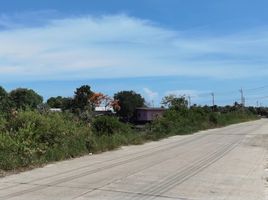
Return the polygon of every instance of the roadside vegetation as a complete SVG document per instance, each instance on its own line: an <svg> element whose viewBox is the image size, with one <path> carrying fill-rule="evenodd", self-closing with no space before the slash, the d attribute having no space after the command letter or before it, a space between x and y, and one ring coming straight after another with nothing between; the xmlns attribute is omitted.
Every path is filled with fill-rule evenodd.
<svg viewBox="0 0 268 200"><path fill-rule="evenodd" d="M52 97L44 104L42 97L32 90L19 88L8 93L0 86L0 173L4 171L15 170L35 166L39 166L47 163L76 157L92 153L98 153L118 148L123 145L137 144L141 144L147 141L153 141L170 136L188 134L201 130L218 127L241 122L258 119L258 115L265 113L263 109L250 107L246 108L236 102L233 106L217 107L202 106L194 105L189 107L185 98L172 95L165 97L162 102L163 107L167 108L162 117L159 117L150 123L144 125L138 129L135 123L135 108L145 106L145 101L143 97L133 91L122 91L116 94L112 97L99 93L92 92L90 87L86 85L79 88L74 92L74 96L69 98L61 97ZM95 107L100 106L113 107L117 114L101 115L97 115L94 111ZM60 108L63 112L51 112L50 108Z"/></svg>

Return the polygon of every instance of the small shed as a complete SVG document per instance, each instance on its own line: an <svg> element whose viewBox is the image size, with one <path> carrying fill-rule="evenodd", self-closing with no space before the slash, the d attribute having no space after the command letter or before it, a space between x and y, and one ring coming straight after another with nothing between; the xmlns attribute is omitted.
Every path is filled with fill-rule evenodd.
<svg viewBox="0 0 268 200"><path fill-rule="evenodd" d="M150 122L154 120L159 117L163 116L164 113L166 109L164 108L157 108L139 107L141 108L136 108L136 121L139 122Z"/></svg>

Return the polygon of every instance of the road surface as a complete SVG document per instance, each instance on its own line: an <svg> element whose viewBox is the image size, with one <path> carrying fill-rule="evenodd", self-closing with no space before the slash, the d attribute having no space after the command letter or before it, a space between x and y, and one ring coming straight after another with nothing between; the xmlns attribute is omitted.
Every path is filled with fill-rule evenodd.
<svg viewBox="0 0 268 200"><path fill-rule="evenodd" d="M267 192L265 187L267 179L265 173L267 159L268 135L268 119L229 126L224 128L202 131L193 135L172 137L158 142L151 142L144 145L124 147L119 150L108 152L98 155L87 156L46 166L46 167L6 177L0 179L0 200L101 200L169 200L173 199L184 200L264 200Z"/></svg>

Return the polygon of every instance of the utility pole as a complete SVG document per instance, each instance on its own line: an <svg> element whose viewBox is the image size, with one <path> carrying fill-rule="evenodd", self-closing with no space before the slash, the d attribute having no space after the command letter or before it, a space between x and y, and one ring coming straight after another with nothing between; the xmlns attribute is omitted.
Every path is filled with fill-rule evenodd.
<svg viewBox="0 0 268 200"><path fill-rule="evenodd" d="M212 105L214 108L215 104L215 95L212 91L211 95L212 97Z"/></svg>
<svg viewBox="0 0 268 200"><path fill-rule="evenodd" d="M191 96L188 96L188 105L190 109L191 106Z"/></svg>
<svg viewBox="0 0 268 200"><path fill-rule="evenodd" d="M245 105L245 99L243 90L242 87L239 91L241 94L241 103L244 108Z"/></svg>
<svg viewBox="0 0 268 200"><path fill-rule="evenodd" d="M257 103L257 107L259 107L259 101L257 99L256 105Z"/></svg>

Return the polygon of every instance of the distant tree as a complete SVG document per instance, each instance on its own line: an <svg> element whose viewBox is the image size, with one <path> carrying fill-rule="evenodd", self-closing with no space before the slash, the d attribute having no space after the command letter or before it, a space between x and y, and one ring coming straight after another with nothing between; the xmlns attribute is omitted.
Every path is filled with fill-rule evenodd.
<svg viewBox="0 0 268 200"><path fill-rule="evenodd" d="M49 107L54 108L62 108L63 106L63 97L59 96L57 97L52 97L47 100L47 103Z"/></svg>
<svg viewBox="0 0 268 200"><path fill-rule="evenodd" d="M105 107L108 106L109 97L108 96L101 93L92 93L94 94L90 97L89 101L90 101L92 106L95 107L97 107L101 105L102 104L104 104ZM108 102L105 102L106 101Z"/></svg>
<svg viewBox="0 0 268 200"><path fill-rule="evenodd" d="M164 97L161 103L165 106L171 109L179 110L180 109L186 109L188 105L188 102L184 96L180 96L178 97L175 95L169 95Z"/></svg>
<svg viewBox="0 0 268 200"><path fill-rule="evenodd" d="M86 85L84 85L79 88L76 89L74 98L73 103L73 109L77 112L82 112L86 110L92 110L92 105L90 103L90 99L94 93L91 90L90 86Z"/></svg>
<svg viewBox="0 0 268 200"><path fill-rule="evenodd" d="M64 97L63 99L62 97L62 108L61 106L62 110L72 110L74 102L73 98L68 97Z"/></svg>
<svg viewBox="0 0 268 200"><path fill-rule="evenodd" d="M1 99L7 97L8 95L8 94L4 88L0 86L0 97Z"/></svg>
<svg viewBox="0 0 268 200"><path fill-rule="evenodd" d="M31 89L19 88L10 92L9 96L12 103L12 106L16 109L24 109L29 108L33 109L37 108L37 106L43 102L43 100L42 96L41 96Z"/></svg>
<svg viewBox="0 0 268 200"><path fill-rule="evenodd" d="M61 108L63 110L68 110L72 108L73 103L73 99L68 97L63 97L59 96L57 97L52 97L47 100L47 105L51 108Z"/></svg>
<svg viewBox="0 0 268 200"><path fill-rule="evenodd" d="M122 91L115 94L114 97L115 103L116 101L118 105L116 105L120 108L117 113L117 114L124 119L124 120L129 121L134 118L136 108L138 107L142 107L145 105L145 101L143 97L139 94L138 94L133 91Z"/></svg>
<svg viewBox="0 0 268 200"><path fill-rule="evenodd" d="M93 107L104 106L105 108L110 107L114 108L114 110L119 111L120 109L120 108L118 100L115 100L107 95L105 95L101 93L95 93L91 96L90 101Z"/></svg>
<svg viewBox="0 0 268 200"><path fill-rule="evenodd" d="M4 88L0 86L0 111L1 113L5 113L9 111L11 106L11 102L9 98L8 94Z"/></svg>

